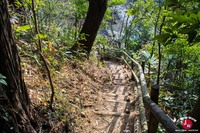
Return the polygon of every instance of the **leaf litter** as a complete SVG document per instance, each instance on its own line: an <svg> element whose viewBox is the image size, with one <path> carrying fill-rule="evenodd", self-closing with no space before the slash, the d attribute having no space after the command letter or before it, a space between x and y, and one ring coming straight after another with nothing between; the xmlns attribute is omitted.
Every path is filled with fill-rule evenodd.
<svg viewBox="0 0 200 133"><path fill-rule="evenodd" d="M90 59L83 62L77 61L67 61L66 64L62 65L59 70L53 72L52 77L55 89L55 93L54 102L53 106L54 110L50 110L48 107L50 96L50 88L48 80L45 75L45 72L41 72L41 69L34 60L29 60L22 58L23 63L22 68L25 81L29 94L31 101L32 111L32 123L35 123L34 127L38 132L43 133L55 133L74 132L81 133L88 130L90 124L95 114L90 110L94 110L94 106L98 101L99 92L104 92L106 88L112 87L111 82L110 73L107 68L102 66L98 67L96 59Z"/></svg>

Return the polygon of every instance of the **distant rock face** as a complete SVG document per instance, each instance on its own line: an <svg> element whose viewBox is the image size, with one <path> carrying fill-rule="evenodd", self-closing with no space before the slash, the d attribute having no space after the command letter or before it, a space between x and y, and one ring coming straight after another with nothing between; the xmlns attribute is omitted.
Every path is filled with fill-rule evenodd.
<svg viewBox="0 0 200 133"><path fill-rule="evenodd" d="M136 1L134 0L127 0L127 3L130 3Z"/></svg>
<svg viewBox="0 0 200 133"><path fill-rule="evenodd" d="M127 0L126 4L120 5L115 5L111 7L112 13L111 12L112 20L108 21L108 26L104 29L99 31L99 33L105 36L107 36L114 44L112 45L116 45L117 44L113 42L117 42L115 41L120 42L122 42L123 37L124 39L125 34L124 27L125 29L126 25L130 23L131 17L126 14L127 9L131 6L131 3L135 0Z"/></svg>

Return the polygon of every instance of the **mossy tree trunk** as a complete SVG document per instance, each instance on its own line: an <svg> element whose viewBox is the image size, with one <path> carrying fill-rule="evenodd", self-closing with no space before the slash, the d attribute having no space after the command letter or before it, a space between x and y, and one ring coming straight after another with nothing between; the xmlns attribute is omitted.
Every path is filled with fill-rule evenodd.
<svg viewBox="0 0 200 133"><path fill-rule="evenodd" d="M11 25L9 15L8 13L7 2L6 0L0 0L0 73L6 77L6 79L7 85L0 84L0 128L1 132L12 133L35 133L35 131L32 126L30 120L30 100L27 91L26 87L22 78L22 76L20 64L20 60L18 54L17 48L13 38L12 33Z"/></svg>
<svg viewBox="0 0 200 133"><path fill-rule="evenodd" d="M89 2L89 6L86 18L79 36L79 40L77 42L71 49L72 51L77 52L79 50L87 54L87 56L89 56L94 42L99 28L104 16L105 12L107 8L107 0L88 0Z"/></svg>

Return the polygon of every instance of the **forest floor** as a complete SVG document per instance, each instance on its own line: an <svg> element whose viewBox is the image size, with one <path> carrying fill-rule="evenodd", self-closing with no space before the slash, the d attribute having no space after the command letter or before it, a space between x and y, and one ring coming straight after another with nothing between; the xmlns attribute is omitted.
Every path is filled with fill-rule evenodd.
<svg viewBox="0 0 200 133"><path fill-rule="evenodd" d="M78 133L107 133L111 132L115 133L126 132L132 132L134 126L133 122L138 113L137 109L133 108L137 102L134 96L133 83L129 81L130 79L130 73L120 64L112 62L107 62L104 64L97 65L97 61L95 59L91 59L84 62L78 61L69 61L57 70L52 73L52 77L55 89L55 96L54 98L53 111L48 108L51 93L48 79L44 70L40 69L34 60L28 61L22 58L22 62L24 77L26 85L29 91L30 98L32 103L32 122L39 133L45 133L49 132L54 133L73 132Z"/></svg>
<svg viewBox="0 0 200 133"><path fill-rule="evenodd" d="M139 124L136 118L139 114L137 109L135 105L137 104L137 100L134 94L135 94L134 89L134 85L132 81L130 81L131 77L131 73L122 65L120 63L112 62L108 61L110 62L105 62L106 66L111 74L111 84L110 86L106 86L101 90L98 93L98 98L97 102L94 106L94 107L87 110L89 119L90 117L90 123L85 123L85 125L86 129L82 132L89 133L133 133L140 132L137 124Z"/></svg>

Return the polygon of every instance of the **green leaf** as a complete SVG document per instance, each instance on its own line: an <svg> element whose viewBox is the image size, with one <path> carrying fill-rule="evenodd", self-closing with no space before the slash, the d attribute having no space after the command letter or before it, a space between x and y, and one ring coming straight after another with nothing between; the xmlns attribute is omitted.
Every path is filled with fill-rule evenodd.
<svg viewBox="0 0 200 133"><path fill-rule="evenodd" d="M47 38L47 35L45 34L38 34L34 37L37 39L43 39Z"/></svg>
<svg viewBox="0 0 200 133"><path fill-rule="evenodd" d="M158 35L153 38L154 40L158 40L159 42L164 43L170 38L171 38L171 35L167 33L165 34Z"/></svg>
<svg viewBox="0 0 200 133"><path fill-rule="evenodd" d="M4 80L7 78L0 73L0 83L6 85L7 85L6 81Z"/></svg>
<svg viewBox="0 0 200 133"><path fill-rule="evenodd" d="M198 15L193 13L191 13L190 16L191 19L198 21Z"/></svg>
<svg viewBox="0 0 200 133"><path fill-rule="evenodd" d="M16 33L17 32L25 31L30 29L30 25L26 25L22 26L20 26L16 29Z"/></svg>
<svg viewBox="0 0 200 133"><path fill-rule="evenodd" d="M165 31L169 33L173 33L173 30L171 28L167 27L163 29L165 30Z"/></svg>
<svg viewBox="0 0 200 133"><path fill-rule="evenodd" d="M7 82L3 79L0 79L0 83L7 86Z"/></svg>
<svg viewBox="0 0 200 133"><path fill-rule="evenodd" d="M179 33L184 34L189 34L199 28L199 25L198 24L194 24L190 26L186 26L184 27L179 29Z"/></svg>
<svg viewBox="0 0 200 133"><path fill-rule="evenodd" d="M8 122L9 121L7 117L3 116L2 117L3 119Z"/></svg>
<svg viewBox="0 0 200 133"><path fill-rule="evenodd" d="M174 15L173 11L164 10L163 13L164 16L169 17L173 17Z"/></svg>
<svg viewBox="0 0 200 133"><path fill-rule="evenodd" d="M5 79L7 78L0 73L0 79Z"/></svg>
<svg viewBox="0 0 200 133"><path fill-rule="evenodd" d="M143 20L145 18L137 18L139 19L134 19L132 22L132 24L135 24Z"/></svg>
<svg viewBox="0 0 200 133"><path fill-rule="evenodd" d="M173 26L173 30L176 30L182 26L183 24L179 22L178 22Z"/></svg>
<svg viewBox="0 0 200 133"><path fill-rule="evenodd" d="M151 54L147 51L141 51L141 53L146 59L150 58Z"/></svg>
<svg viewBox="0 0 200 133"><path fill-rule="evenodd" d="M200 41L200 36L197 36L194 41L194 43L199 43Z"/></svg>
<svg viewBox="0 0 200 133"><path fill-rule="evenodd" d="M184 23L195 23L195 19L192 17L194 17L194 13L193 16L181 15L174 15L173 18L179 22Z"/></svg>
<svg viewBox="0 0 200 133"><path fill-rule="evenodd" d="M22 5L21 1L20 3L19 0L18 0L14 2L16 3L15 4L19 7L23 6Z"/></svg>
<svg viewBox="0 0 200 133"><path fill-rule="evenodd" d="M200 19L200 10L197 15L198 19L199 21Z"/></svg>
<svg viewBox="0 0 200 133"><path fill-rule="evenodd" d="M182 15L183 15L185 11L180 9L178 9L174 12L177 12L175 14L179 15L177 14Z"/></svg>
<svg viewBox="0 0 200 133"><path fill-rule="evenodd" d="M183 28L179 30L179 33L183 34L187 34L191 32L192 30L193 32L193 29L187 28Z"/></svg>
<svg viewBox="0 0 200 133"><path fill-rule="evenodd" d="M108 5L109 3L109 6L117 5L121 5L126 3L126 0L113 0L109 1Z"/></svg>
<svg viewBox="0 0 200 133"><path fill-rule="evenodd" d="M135 8L130 8L132 9L128 9L126 12L127 15L130 16L138 14L138 10Z"/></svg>
<svg viewBox="0 0 200 133"><path fill-rule="evenodd" d="M179 4L177 0L165 0L165 4L164 2L163 6L170 6L168 7L177 6Z"/></svg>

